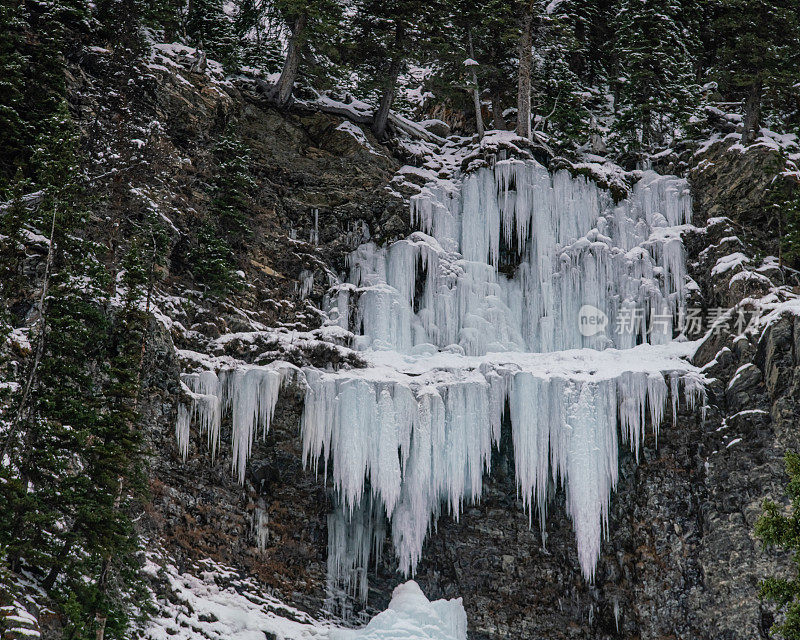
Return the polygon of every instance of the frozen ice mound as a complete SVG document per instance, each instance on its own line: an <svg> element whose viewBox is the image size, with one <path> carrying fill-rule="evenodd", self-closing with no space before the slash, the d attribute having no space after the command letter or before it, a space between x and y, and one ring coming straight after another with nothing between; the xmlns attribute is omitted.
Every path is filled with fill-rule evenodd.
<svg viewBox="0 0 800 640"><path fill-rule="evenodd" d="M331 629L329 640L467 640L467 620L461 598L446 600L429 601L415 581L410 580L394 589L388 609L376 615L363 629Z"/></svg>

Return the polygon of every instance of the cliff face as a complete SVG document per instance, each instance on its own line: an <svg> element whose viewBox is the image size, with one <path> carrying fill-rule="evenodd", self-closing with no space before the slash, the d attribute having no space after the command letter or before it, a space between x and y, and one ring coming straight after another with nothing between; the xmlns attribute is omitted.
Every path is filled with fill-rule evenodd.
<svg viewBox="0 0 800 640"><path fill-rule="evenodd" d="M193 436L187 460L182 462L175 444L174 422L182 364L174 348L250 360L288 353L285 345L254 344L241 337L221 344L216 337L265 325L303 331L316 329L328 271L343 272L347 253L370 236L381 241L399 236L409 227L407 208L392 182L395 171L409 159L408 151L388 150L368 135L360 141L339 118L301 105L286 114L269 107L250 81L231 82L191 72L191 53L164 52L143 74L130 106L141 122L155 123L141 153L148 162L130 178L173 224L169 267L157 305L166 321L155 327L148 349L146 424L151 455L151 503L141 524L144 537L185 569L207 556L256 577L286 601L317 614L324 606L328 515L332 499L322 479L303 469L299 425L303 394L292 388L282 391L268 438L255 444L244 487L232 476L230 453L225 447L214 461ZM786 312L765 328L743 334L733 325L707 336L695 359L715 381L709 387L708 412L681 410L676 424L664 423L657 441L649 434L638 462L625 453L595 583L587 584L580 574L571 523L564 510L564 495L555 495L543 538L535 521L532 528L517 496L509 433L495 455L481 504L468 507L458 523L444 516L427 541L416 579L430 598L463 596L472 638L724 638L729 640L765 637L774 614L757 599L757 581L786 559L762 551L751 533L763 499L782 495L784 450L798 446L797 424L800 419L800 317ZM692 304L730 309L746 297L759 298L784 282L777 266L758 257L773 253L765 195L776 171L773 151L756 149L741 154L723 140L698 154L691 175L697 228L684 232L690 274L697 284ZM224 299L209 301L192 292L184 250L210 197L203 185L213 178L209 141L234 122L251 154L251 168L257 184L256 204L247 223L252 234L241 264L246 286ZM83 121L114 118L101 107L108 80L102 72L102 52L72 69L74 102ZM370 574L369 607L384 607L400 577L389 553ZM267 514L268 538L259 549L256 513ZM716 268L720 260L737 251L746 257L727 270ZM300 352L293 357L329 362L333 354Z"/></svg>

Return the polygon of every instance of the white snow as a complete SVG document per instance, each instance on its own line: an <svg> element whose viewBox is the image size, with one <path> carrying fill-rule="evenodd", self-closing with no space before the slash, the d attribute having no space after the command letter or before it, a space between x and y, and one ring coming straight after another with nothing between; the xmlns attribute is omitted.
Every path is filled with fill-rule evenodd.
<svg viewBox="0 0 800 640"><path fill-rule="evenodd" d="M746 363L738 368L731 379L727 386L728 390L733 388L738 381L744 374L747 371L758 368L755 364L751 363Z"/></svg>
<svg viewBox="0 0 800 640"><path fill-rule="evenodd" d="M719 258L716 263L711 272L711 276L718 276L738 267L742 267L746 264L750 262L750 260L747 256L740 252L735 252L733 253Z"/></svg>
<svg viewBox="0 0 800 640"><path fill-rule="evenodd" d="M329 636L330 640L467 640L467 621L461 598L449 600L429 601L415 581L411 580L394 588L389 607L374 617L363 629L331 629Z"/></svg>
<svg viewBox="0 0 800 640"><path fill-rule="evenodd" d="M233 570L207 559L189 571L179 572L175 566L150 553L143 571L156 579L166 581L169 597L153 594L156 612L150 619L142 635L146 640L260 640L272 636L281 640L467 640L467 621L461 599L429 601L415 582L411 581L396 586L388 609L376 615L363 629L342 628L329 621L317 619L285 603L261 589L256 581L241 577Z"/></svg>
<svg viewBox="0 0 800 640"><path fill-rule="evenodd" d="M336 127L336 130L342 131L352 136L356 140L358 144L362 146L370 153L374 155L385 156L385 155L376 149L369 141L363 130L355 124L349 121L345 120Z"/></svg>
<svg viewBox="0 0 800 640"><path fill-rule="evenodd" d="M159 600L155 603L158 609L151 618L144 632L145 640L195 640L199 638L210 640L263 640L266 633L274 634L278 640L322 640L328 636L329 625L285 604L276 598L261 592L254 582L243 580L237 581L236 588L225 584L236 575L233 571L207 560L198 575L187 572L180 573L172 564L158 565L149 558L144 568L145 573L166 579L172 593L169 599Z"/></svg>

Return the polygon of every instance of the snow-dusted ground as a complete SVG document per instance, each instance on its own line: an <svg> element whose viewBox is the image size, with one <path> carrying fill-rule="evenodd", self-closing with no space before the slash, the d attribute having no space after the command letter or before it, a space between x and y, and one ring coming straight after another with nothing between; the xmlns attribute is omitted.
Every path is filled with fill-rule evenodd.
<svg viewBox="0 0 800 640"><path fill-rule="evenodd" d="M263 640L269 638L282 640L466 640L467 621L461 599L429 601L415 582L409 581L396 587L387 610L378 614L362 629L343 628L330 621L314 618L306 613L290 606L263 591L255 581L240 576L233 570L208 560L202 563L192 572L179 572L172 564L148 560L144 572L164 586L159 596L153 596L157 611L144 630L145 640Z"/></svg>

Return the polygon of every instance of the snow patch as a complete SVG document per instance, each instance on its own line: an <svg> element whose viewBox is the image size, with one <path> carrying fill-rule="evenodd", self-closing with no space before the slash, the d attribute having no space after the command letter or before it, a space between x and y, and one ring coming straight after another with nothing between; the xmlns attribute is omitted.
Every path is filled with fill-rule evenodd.
<svg viewBox="0 0 800 640"><path fill-rule="evenodd" d="M388 608L374 617L363 629L332 629L329 636L330 640L467 640L467 621L461 598L448 600L429 601L415 581L411 580L394 588Z"/></svg>

